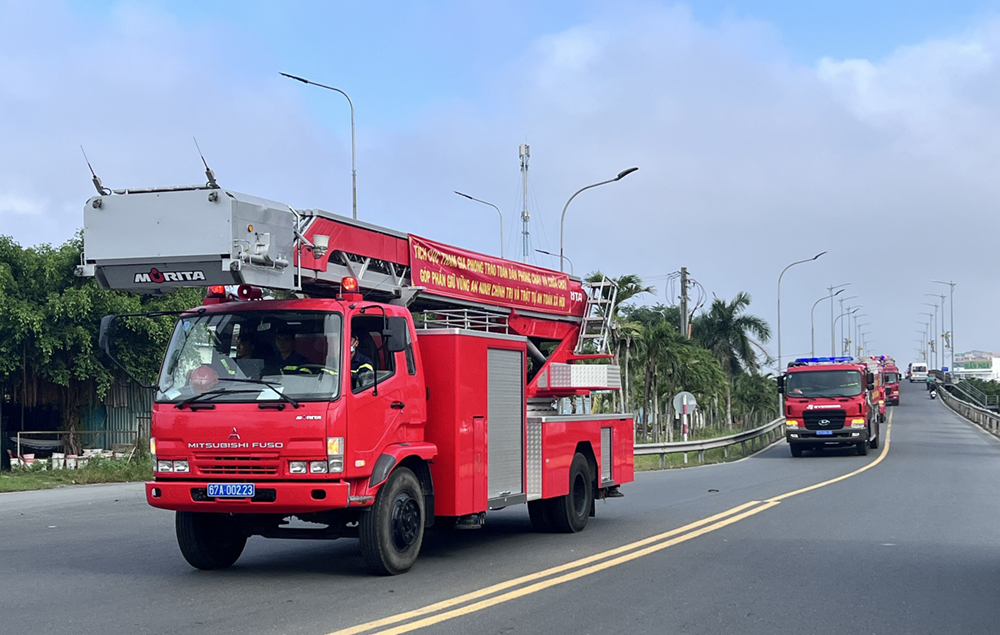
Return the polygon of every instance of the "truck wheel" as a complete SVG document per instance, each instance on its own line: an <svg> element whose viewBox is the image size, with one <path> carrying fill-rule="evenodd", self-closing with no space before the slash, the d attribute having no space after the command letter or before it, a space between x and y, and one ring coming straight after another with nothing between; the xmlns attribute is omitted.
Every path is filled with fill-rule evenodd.
<svg viewBox="0 0 1000 635"><path fill-rule="evenodd" d="M552 499L549 504L549 512L554 530L563 533L575 533L583 530L587 524L593 500L593 487L588 462L582 453L576 453L570 467L569 476L569 494Z"/></svg>
<svg viewBox="0 0 1000 635"><path fill-rule="evenodd" d="M401 466L392 472L377 494L374 504L361 512L359 520L359 535L362 554L370 572L379 575L395 575L408 571L415 561L422 545L425 521L424 499L420 483L413 471Z"/></svg>
<svg viewBox="0 0 1000 635"><path fill-rule="evenodd" d="M869 447L872 449L878 449L879 445L880 437L880 426L876 425L875 430L875 435L869 442Z"/></svg>
<svg viewBox="0 0 1000 635"><path fill-rule="evenodd" d="M175 516L175 527L178 544L184 557L191 566L204 570L211 570L228 568L236 562L244 549L247 537L239 531L232 517L227 514L186 512L178 511Z"/></svg>
<svg viewBox="0 0 1000 635"><path fill-rule="evenodd" d="M800 445L794 444L790 444L790 452L793 457L801 457L803 454L803 449Z"/></svg>
<svg viewBox="0 0 1000 635"><path fill-rule="evenodd" d="M532 527L535 531L543 533L548 533L553 531L553 525L549 505L551 501L542 499L528 502L528 512Z"/></svg>
<svg viewBox="0 0 1000 635"><path fill-rule="evenodd" d="M868 441L862 441L856 445L856 451L859 456L866 456L868 453Z"/></svg>

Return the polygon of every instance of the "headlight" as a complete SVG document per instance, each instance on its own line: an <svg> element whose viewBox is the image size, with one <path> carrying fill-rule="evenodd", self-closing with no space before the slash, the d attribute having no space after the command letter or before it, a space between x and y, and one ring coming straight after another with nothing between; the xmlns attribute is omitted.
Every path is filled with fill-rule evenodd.
<svg viewBox="0 0 1000 635"><path fill-rule="evenodd" d="M291 461L289 464L289 472L292 474L305 474L307 471L307 463L304 461Z"/></svg>
<svg viewBox="0 0 1000 635"><path fill-rule="evenodd" d="M344 467L343 458L331 458L329 461L329 472L336 473L343 472Z"/></svg>
<svg viewBox="0 0 1000 635"><path fill-rule="evenodd" d="M173 461L173 472L178 473L189 473L189 464L187 460L179 460L177 461Z"/></svg>
<svg viewBox="0 0 1000 635"><path fill-rule="evenodd" d="M173 471L173 462L171 461L158 460L156 464L158 472L164 472L169 473Z"/></svg>
<svg viewBox="0 0 1000 635"><path fill-rule="evenodd" d="M328 461L311 461L309 467L310 473L328 473Z"/></svg>

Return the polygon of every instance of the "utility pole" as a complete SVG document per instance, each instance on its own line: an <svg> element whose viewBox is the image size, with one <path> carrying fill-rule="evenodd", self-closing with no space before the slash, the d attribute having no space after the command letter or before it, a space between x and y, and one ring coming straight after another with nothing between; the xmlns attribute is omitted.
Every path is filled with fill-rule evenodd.
<svg viewBox="0 0 1000 635"><path fill-rule="evenodd" d="M681 295L680 298L680 320L681 332L685 338L690 338L688 316L688 272L686 267L681 267L680 274Z"/></svg>
<svg viewBox="0 0 1000 635"><path fill-rule="evenodd" d="M520 144L519 153L521 164L523 203L522 214L523 230L522 228L523 248L523 263L529 263L529 224L530 214L528 208L528 169L530 154L530 148L528 144Z"/></svg>

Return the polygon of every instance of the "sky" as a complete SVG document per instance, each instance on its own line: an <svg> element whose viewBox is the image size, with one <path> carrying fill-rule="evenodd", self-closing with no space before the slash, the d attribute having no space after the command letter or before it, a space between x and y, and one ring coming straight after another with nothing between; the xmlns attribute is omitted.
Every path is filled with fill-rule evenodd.
<svg viewBox="0 0 1000 635"><path fill-rule="evenodd" d="M914 360L927 316L948 288L931 280L955 280L956 350L1000 350L993 255L1000 225L1000 0L860 2L735 1L427 2L60 2L0 0L0 231L24 245L63 242L82 226L82 206L94 192L80 146L108 187L187 185L205 180L193 136L224 187L302 207L351 214L350 110L344 97L280 77L283 71L346 90L356 109L358 208L361 220L491 254L500 251L496 211L453 194L456 189L498 205L504 214L506 257L521 259L519 144L530 144L529 197L531 248L559 252L559 215L572 192L637 165L637 173L578 195L566 213L565 250L578 276L599 269L610 275L639 274L658 290L640 301L671 303L666 277L685 266L713 299L751 293L751 310L777 328L777 280L785 265L826 251L822 258L788 269L781 282L781 351L784 359L812 354L811 306L833 285L851 283L841 295L858 310L872 353L893 355L902 363ZM815 307L815 354L830 354L830 300ZM534 263L558 269L558 259L531 252Z"/></svg>

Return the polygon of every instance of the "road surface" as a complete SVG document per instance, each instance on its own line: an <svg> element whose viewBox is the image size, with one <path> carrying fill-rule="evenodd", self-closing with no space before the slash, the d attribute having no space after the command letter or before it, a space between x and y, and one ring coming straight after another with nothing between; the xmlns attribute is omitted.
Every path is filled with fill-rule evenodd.
<svg viewBox="0 0 1000 635"><path fill-rule="evenodd" d="M429 532L416 567L405 575L382 579L364 574L356 541L276 541L253 537L237 566L222 572L193 571L182 559L174 539L172 514L146 506L140 484L96 486L0 495L0 564L4 582L0 600L0 631L92 635L157 633L184 634L475 633L545 633L549 635L593 633L880 633L995 633L1000 631L1000 530L1000 442L927 397L923 388L903 384L902 405L892 409L891 442L863 458L846 449L792 459L784 442L736 463L636 475L636 482L623 487L626 498L598 503L597 515L580 535L532 534L524 506L491 513L483 530Z"/></svg>

